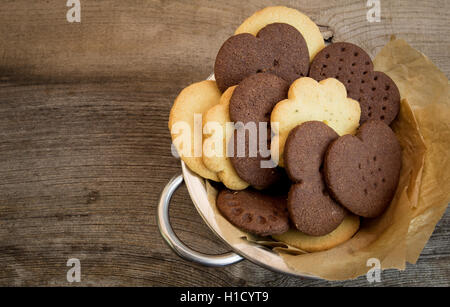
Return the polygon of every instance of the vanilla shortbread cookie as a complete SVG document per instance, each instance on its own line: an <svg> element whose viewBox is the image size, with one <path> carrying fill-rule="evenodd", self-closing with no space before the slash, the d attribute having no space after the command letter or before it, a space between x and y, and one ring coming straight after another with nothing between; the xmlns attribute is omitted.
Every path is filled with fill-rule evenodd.
<svg viewBox="0 0 450 307"><path fill-rule="evenodd" d="M308 121L322 121L336 131L339 135L352 134L355 132L359 125L361 111L359 103L353 99L347 98L346 88L342 83L335 79L331 78L318 82L311 78L306 77L298 79L291 85L288 95L288 99L279 102L274 108L271 115L271 126L275 136L272 140L272 145L279 143L279 157L280 165L284 166L283 156L284 148L287 137L290 131L296 126ZM276 152L272 150L272 155L275 156Z"/></svg>
<svg viewBox="0 0 450 307"><path fill-rule="evenodd" d="M291 229L283 234L279 235L271 235L275 240L283 242L293 247L295 247L307 252L316 252L328 250L345 242L352 238L358 230L360 225L360 221L359 217L351 214L348 214L340 225L332 232L323 236L313 236L307 235L295 229Z"/></svg>
<svg viewBox="0 0 450 307"><path fill-rule="evenodd" d="M235 34L248 33L252 34L256 36L259 31L266 26L273 23L286 23L296 28L303 36L307 44L311 61L319 51L325 47L324 41L321 33L317 25L306 15L294 9L282 6L276 6L274 7L267 7L255 13L250 17L244 21L242 25L236 30Z"/></svg>
<svg viewBox="0 0 450 307"><path fill-rule="evenodd" d="M229 112L229 103L236 86L234 86L225 91L220 100L219 104L215 105L205 113L203 124L203 131L205 135L203 143L203 163L207 168L216 173L221 182L228 188L232 190L241 190L245 189L250 185L239 177L226 154L227 145L232 135L234 127L231 122ZM221 148L215 148L214 143L223 145ZM214 131L218 129L221 131Z"/></svg>
<svg viewBox="0 0 450 307"><path fill-rule="evenodd" d="M170 113L169 122L168 126L171 132L172 140L177 149L178 153L182 159L190 169L202 177L208 179L219 181L217 174L206 167L202 160L202 138L194 140L195 113L200 120L201 116L208 110L219 103L221 95L215 81L203 81L198 83L193 84L182 90L176 99ZM199 133L202 137L202 122L199 122ZM183 134L189 136L190 133L190 137L182 138ZM198 143L194 146L194 141ZM197 152L194 151L197 147Z"/></svg>

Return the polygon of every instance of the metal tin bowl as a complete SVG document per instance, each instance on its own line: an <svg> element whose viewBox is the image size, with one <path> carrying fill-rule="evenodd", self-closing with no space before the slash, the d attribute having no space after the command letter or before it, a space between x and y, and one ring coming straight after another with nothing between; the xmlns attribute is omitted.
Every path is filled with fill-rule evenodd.
<svg viewBox="0 0 450 307"><path fill-rule="evenodd" d="M161 195L157 211L158 226L162 236L175 253L184 259L207 266L221 267L233 264L246 259L260 266L273 271L305 278L314 278L318 279L318 277L309 275L301 274L289 268L285 263L282 257L275 252L262 246L243 239L238 243L234 243L229 242L223 237L215 219L213 209L207 197L206 184L205 180L194 173L186 166L184 162L181 162L182 170L182 175L174 176L165 187ZM232 251L228 253L220 255L210 255L197 252L188 247L177 237L172 228L169 219L169 212L170 200L173 194L183 182L184 180L192 200L198 212L210 229L229 246Z"/></svg>
<svg viewBox="0 0 450 307"><path fill-rule="evenodd" d="M183 161L181 162L182 174L172 178L163 190L161 194L157 211L157 220L159 229L162 236L167 243L175 253L184 259L207 266L217 267L221 267L237 263L246 259L260 266L270 270L303 278L320 279L319 277L305 274L301 274L289 268L280 255L273 251L260 245L244 240L234 244L228 241L221 235L221 231L216 223L212 206L209 201L207 195L205 180L190 170ZM173 194L183 182L184 179L191 198L198 212L210 229L229 246L232 251L228 253L220 255L211 255L200 253L191 249L182 242L181 242L172 229L169 218L169 212L170 200ZM213 73L206 80L215 80Z"/></svg>

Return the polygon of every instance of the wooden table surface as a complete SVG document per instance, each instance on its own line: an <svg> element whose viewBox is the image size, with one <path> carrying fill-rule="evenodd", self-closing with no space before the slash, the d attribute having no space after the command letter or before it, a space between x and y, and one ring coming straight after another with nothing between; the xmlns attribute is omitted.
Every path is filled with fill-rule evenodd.
<svg viewBox="0 0 450 307"><path fill-rule="evenodd" d="M81 23L67 23L65 1L1 0L0 8L0 286L52 285L149 286L256 286L369 285L365 278L339 283L298 279L266 270L246 261L226 268L207 268L181 260L166 245L159 234L155 217L156 206L160 192L171 177L180 173L180 162L171 156L169 132L167 128L168 115L174 98L183 87L205 78L212 72L215 56L221 45L244 19L255 11L268 5L281 4L302 10L318 23L326 39L333 42L346 41L356 43L374 56L394 33L428 56L446 75L450 75L449 0L381 0L381 23L369 23L366 19L366 1L326 1L310 0L294 1L118 0L81 0ZM450 286L450 215L448 210L424 250L417 264L408 266L405 272L391 270L383 272L381 285L419 285ZM171 221L180 238L196 250L207 252L225 252L226 248L203 223L183 186L172 200ZM68 258L78 258L81 262L81 284L69 284L66 279Z"/></svg>

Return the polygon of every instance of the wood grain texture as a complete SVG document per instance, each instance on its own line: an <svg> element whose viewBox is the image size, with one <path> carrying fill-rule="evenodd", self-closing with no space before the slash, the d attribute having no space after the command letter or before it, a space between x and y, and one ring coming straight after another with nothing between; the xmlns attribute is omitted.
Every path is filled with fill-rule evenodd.
<svg viewBox="0 0 450 307"><path fill-rule="evenodd" d="M69 24L66 20L65 1L21 1L2 0L0 7L0 285L66 285L66 260L74 256L82 261L82 285L115 286L119 285L234 286L369 286L364 276L354 281L336 283L298 279L265 270L247 261L222 269L204 267L181 260L165 245L157 229L155 214L159 193L173 175L180 173L179 162L170 155L170 140L167 122L172 101L183 87L205 78L213 69L215 55L223 42L245 18L257 10L275 3L271 1L218 1L82 0L82 20L80 24ZM382 1L382 22L370 24L366 21L365 1L309 1L276 1L282 4L302 10L321 26L324 36L331 41L349 41L360 45L373 56L388 40L391 34L396 34L424 53L449 77L450 73L449 1ZM391 270L383 272L381 285L450 286L450 215L447 210L416 265L409 265L404 272ZM172 200L171 221L180 238L199 252L226 251L225 247L205 225L192 204L185 188L181 188Z"/></svg>

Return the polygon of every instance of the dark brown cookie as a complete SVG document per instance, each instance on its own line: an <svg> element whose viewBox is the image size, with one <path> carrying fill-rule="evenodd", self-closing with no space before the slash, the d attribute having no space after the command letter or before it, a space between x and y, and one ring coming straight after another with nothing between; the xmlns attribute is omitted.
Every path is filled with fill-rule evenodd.
<svg viewBox="0 0 450 307"><path fill-rule="evenodd" d="M369 120L380 120L389 125L396 117L400 108L400 94L398 89L393 80L384 73L373 71L373 64L369 56L364 50L353 44L343 42L329 45L320 52L316 56L311 64L309 76L318 81L328 78L335 78L342 82L346 87L349 97L360 102L361 110L361 124Z"/></svg>
<svg viewBox="0 0 450 307"><path fill-rule="evenodd" d="M234 153L230 156L230 160L236 171L239 177L257 189L266 189L280 180L282 175L280 170L274 165L270 168L262 167L262 162L270 162L270 142L271 138L270 121L270 115L273 108L279 101L286 99L289 88L289 84L282 79L272 74L264 73L259 73L251 76L243 80L234 91L230 101L229 109L231 121L236 123L236 129L232 140L233 144ZM266 138L260 139L260 124L265 124ZM248 129L252 124L255 129L252 136ZM252 154L251 148L256 149L256 156Z"/></svg>
<svg viewBox="0 0 450 307"><path fill-rule="evenodd" d="M383 121L368 121L360 127L356 136L348 135L339 138L330 145L325 156L324 169L324 176L330 192L338 202L356 215L371 218L381 215L393 198L398 184L402 163L401 148L394 132Z"/></svg>
<svg viewBox="0 0 450 307"><path fill-rule="evenodd" d="M256 73L263 72L267 72L272 73L282 78L290 84L297 79L308 74L310 59L307 45L301 33L295 27L282 23L274 23L267 26L260 30L256 37L251 34L246 33L233 36L224 43L217 55L214 69L216 81L219 88L222 92L228 88L238 84L245 78Z"/></svg>
<svg viewBox="0 0 450 307"><path fill-rule="evenodd" d="M296 127L290 132L286 141L284 154L286 170L289 177L295 183L290 190L288 200L288 208L290 217L297 229L306 234L314 236L321 236L330 233L340 225L346 216L346 210L338 204L329 196L321 171L324 155L330 143L339 137L335 131L322 122L316 121L310 121Z"/></svg>
<svg viewBox="0 0 450 307"><path fill-rule="evenodd" d="M234 91L230 101L229 109L230 115L230 119L234 122L243 122L244 124L250 122L270 122L270 115L273 108L279 101L286 99L289 88L289 84L281 78L273 74L267 73L259 73L244 79L237 87Z"/></svg>
<svg viewBox="0 0 450 307"><path fill-rule="evenodd" d="M289 229L289 221L286 206L286 197L277 197L264 194L260 192L249 189L248 190L238 191L223 190L219 192L217 199L217 207L221 213L230 223L243 230L261 236L268 236L276 234L281 234L285 232Z"/></svg>

